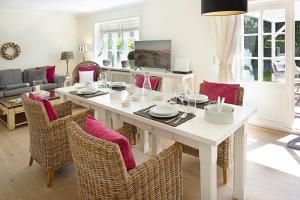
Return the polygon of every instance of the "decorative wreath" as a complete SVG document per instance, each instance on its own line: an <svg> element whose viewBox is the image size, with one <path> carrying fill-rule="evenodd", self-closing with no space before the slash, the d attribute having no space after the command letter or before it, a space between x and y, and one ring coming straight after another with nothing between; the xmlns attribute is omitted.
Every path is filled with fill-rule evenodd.
<svg viewBox="0 0 300 200"><path fill-rule="evenodd" d="M21 52L20 46L17 44L10 42L9 43L5 43L1 48L1 53L4 58L8 60L12 60L19 56ZM10 55L6 53L6 52L8 48L13 48L15 50L14 54Z"/></svg>

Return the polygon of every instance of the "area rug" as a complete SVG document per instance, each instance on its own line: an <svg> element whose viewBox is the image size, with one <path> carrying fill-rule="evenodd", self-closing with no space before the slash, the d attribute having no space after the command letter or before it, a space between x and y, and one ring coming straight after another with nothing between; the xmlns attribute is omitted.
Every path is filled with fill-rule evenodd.
<svg viewBox="0 0 300 200"><path fill-rule="evenodd" d="M298 137L292 140L287 143L287 147L298 150L300 150L300 137Z"/></svg>

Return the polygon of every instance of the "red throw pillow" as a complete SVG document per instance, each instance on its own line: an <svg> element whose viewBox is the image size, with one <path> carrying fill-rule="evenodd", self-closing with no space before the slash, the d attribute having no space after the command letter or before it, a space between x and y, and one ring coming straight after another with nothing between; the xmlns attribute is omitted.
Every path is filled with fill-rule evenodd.
<svg viewBox="0 0 300 200"><path fill-rule="evenodd" d="M94 76L94 81L97 81L97 66L79 66L79 71L94 71L94 75L93 78Z"/></svg>
<svg viewBox="0 0 300 200"><path fill-rule="evenodd" d="M52 105L50 101L44 98L33 94L34 93L29 93L29 98L32 100L38 101L43 103L44 106L47 113L48 117L50 121L53 121L58 119L58 116L56 111Z"/></svg>
<svg viewBox="0 0 300 200"><path fill-rule="evenodd" d="M47 66L46 69L46 78L48 83L55 83L55 66ZM36 69L42 69L42 67L36 67Z"/></svg>
<svg viewBox="0 0 300 200"><path fill-rule="evenodd" d="M108 128L90 116L89 115L86 119L85 131L89 134L97 138L100 138L105 140L111 142L118 144L119 147L127 169L128 170L134 169L136 166L135 160L131 148L130 144L127 138L119 133L115 131Z"/></svg>
<svg viewBox="0 0 300 200"><path fill-rule="evenodd" d="M160 78L152 76L150 78L150 82L152 90L156 90L157 87L160 80ZM136 79L136 86L141 88L143 87L144 79L144 75L138 75Z"/></svg>
<svg viewBox="0 0 300 200"><path fill-rule="evenodd" d="M55 66L48 66L46 70L46 76L48 83L55 83Z"/></svg>
<svg viewBox="0 0 300 200"><path fill-rule="evenodd" d="M225 99L225 103L232 104L237 104L239 89L240 91L240 85L238 84L229 84L213 83L205 81L204 81L202 90L202 94L203 94L207 95L210 100L217 100L218 96L226 98Z"/></svg>

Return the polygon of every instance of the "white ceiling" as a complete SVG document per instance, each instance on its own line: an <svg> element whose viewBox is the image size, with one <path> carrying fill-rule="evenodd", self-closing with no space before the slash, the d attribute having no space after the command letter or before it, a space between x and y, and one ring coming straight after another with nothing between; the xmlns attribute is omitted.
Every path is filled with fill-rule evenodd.
<svg viewBox="0 0 300 200"><path fill-rule="evenodd" d="M0 0L0 8L17 9L26 9L46 11L54 11L71 13L75 14L79 14L101 10L125 5L132 4L143 1L145 0Z"/></svg>

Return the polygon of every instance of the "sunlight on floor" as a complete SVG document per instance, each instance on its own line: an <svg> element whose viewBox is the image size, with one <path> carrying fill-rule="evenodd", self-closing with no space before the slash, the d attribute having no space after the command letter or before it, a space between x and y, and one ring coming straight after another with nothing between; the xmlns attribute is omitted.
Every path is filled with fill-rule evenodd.
<svg viewBox="0 0 300 200"><path fill-rule="evenodd" d="M281 138L278 140L276 141L281 142L287 144L288 142L298 137L299 137L299 136L291 134L285 137Z"/></svg>
<svg viewBox="0 0 300 200"><path fill-rule="evenodd" d="M265 145L248 152L248 160L277 170L293 175L300 177L300 151L293 150L279 145L271 144L267 144Z"/></svg>
<svg viewBox="0 0 300 200"><path fill-rule="evenodd" d="M248 137L247 140L247 145L250 145L255 143L259 140L252 138Z"/></svg>

